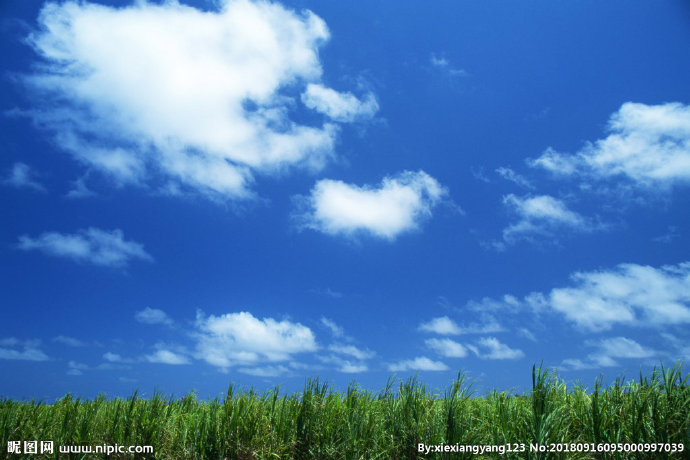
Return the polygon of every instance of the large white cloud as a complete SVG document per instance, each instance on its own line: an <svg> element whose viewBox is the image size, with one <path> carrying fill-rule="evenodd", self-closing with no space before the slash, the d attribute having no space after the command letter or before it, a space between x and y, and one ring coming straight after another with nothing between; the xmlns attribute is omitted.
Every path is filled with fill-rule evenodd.
<svg viewBox="0 0 690 460"><path fill-rule="evenodd" d="M40 95L41 106L30 113L38 123L55 132L57 143L86 165L106 173L122 183L157 184L172 189L186 188L215 196L238 198L252 195L250 187L255 173L269 173L296 166L318 169L332 156L337 127L325 121L321 126L299 125L290 117L302 93L308 106L324 112L335 120L347 121L364 112L371 114L378 108L371 94L363 103L349 93L341 94L320 84L322 70L318 54L319 47L330 37L325 22L309 11L298 14L276 3L245 0L221 1L220 11L202 11L173 1L156 4L141 1L130 7L116 8L82 2L46 3L38 19L40 28L28 41L44 62L26 81L29 87Z"/></svg>
<svg viewBox="0 0 690 460"><path fill-rule="evenodd" d="M54 232L44 233L34 238L24 235L20 237L18 247L23 250L38 250L50 255L67 258L80 262L103 266L118 267L126 266L132 258L149 261L153 258L146 252L140 243L125 240L122 231L118 229L110 231L92 228L80 231L76 234L65 234Z"/></svg>
<svg viewBox="0 0 690 460"><path fill-rule="evenodd" d="M588 144L576 154L563 154L548 148L542 156L529 162L533 166L540 167L558 174L567 175L580 174L603 178L623 176L642 186L666 187L680 183L690 183L690 107L677 102L658 105L650 105L629 102L624 104L609 119L607 137Z"/></svg>
<svg viewBox="0 0 690 460"><path fill-rule="evenodd" d="M196 321L197 332L196 337L197 358L202 359L211 364L225 370L236 365L252 365L268 362L289 361L295 354L315 351L318 347L312 332L308 327L287 320L277 321L272 318L257 319L248 311L217 316L211 315L207 317L199 314Z"/></svg>
<svg viewBox="0 0 690 460"><path fill-rule="evenodd" d="M306 204L309 209L300 216L305 226L328 234L351 236L360 232L364 232L380 238L392 240L402 233L417 228L422 220L430 216L433 207L439 203L448 192L432 177L422 171L415 172L405 171L397 176L384 178L378 187L352 185L337 180L320 180L311 191Z"/></svg>

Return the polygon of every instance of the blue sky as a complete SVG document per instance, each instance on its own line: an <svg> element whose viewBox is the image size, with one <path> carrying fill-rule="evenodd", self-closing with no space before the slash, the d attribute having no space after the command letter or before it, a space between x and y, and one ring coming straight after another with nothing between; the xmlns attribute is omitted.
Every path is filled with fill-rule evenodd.
<svg viewBox="0 0 690 460"><path fill-rule="evenodd" d="M375 391L393 374L403 378L416 373L431 388L443 389L463 369L483 389L527 389L532 364L542 362L570 382L627 376L690 357L690 257L687 238L690 227L690 59L690 9L682 1L384 2L269 2L202 0L179 2L4 2L0 7L2 67L0 191L0 263L2 397L51 399L67 393L125 395L136 389L182 394L193 389L205 397L222 393L230 382L262 389L280 385L287 391L299 391L306 377L318 376L343 389L352 379Z"/></svg>

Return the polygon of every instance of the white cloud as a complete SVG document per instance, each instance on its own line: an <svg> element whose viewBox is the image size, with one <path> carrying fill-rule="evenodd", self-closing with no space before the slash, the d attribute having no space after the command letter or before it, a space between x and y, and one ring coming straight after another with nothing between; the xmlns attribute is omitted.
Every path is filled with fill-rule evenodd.
<svg viewBox="0 0 690 460"><path fill-rule="evenodd" d="M322 325L323 325L329 329L334 337L343 337L344 335L344 331L342 327L338 325L333 321L324 317L322 317L320 321L321 321Z"/></svg>
<svg viewBox="0 0 690 460"><path fill-rule="evenodd" d="M14 338L7 338L0 341L0 359L11 360L42 361L46 361L50 359L40 348L40 341L36 340L31 340L21 341Z"/></svg>
<svg viewBox="0 0 690 460"><path fill-rule="evenodd" d="M334 344L330 345L328 349L332 352L351 356L355 358L360 360L364 360L372 358L376 354L370 350L362 350L357 347L353 345Z"/></svg>
<svg viewBox="0 0 690 460"><path fill-rule="evenodd" d="M375 97L371 92L367 94L364 101L361 101L351 93L340 93L332 89L323 86L319 84L310 83L301 97L302 102L308 107L326 115L335 121L344 122L351 122L359 119L370 118L377 112L379 107Z"/></svg>
<svg viewBox="0 0 690 460"><path fill-rule="evenodd" d="M152 257L146 252L140 243L124 240L122 231L118 229L110 231L93 228L89 228L76 234L64 234L53 232L44 233L35 238L24 235L20 237L18 247L23 250L39 250L50 255L72 259L78 262L90 263L95 265L115 267L124 267L133 259L151 261Z"/></svg>
<svg viewBox="0 0 690 460"><path fill-rule="evenodd" d="M344 373L360 373L368 371L368 366L365 361L358 360L358 361L345 358L338 356L334 354L329 355L316 357L321 361L325 363L331 364L335 364L337 367L337 371Z"/></svg>
<svg viewBox="0 0 690 460"><path fill-rule="evenodd" d="M620 264L614 268L572 273L570 285L554 288L547 292L532 292L521 300L507 294L501 301L485 298L478 302L468 302L468 307L473 310L509 313L515 314L529 310L539 315L549 312L559 314L582 329L594 332L608 330L617 325L644 327L660 327L690 323L690 261L678 264L656 267L634 264ZM517 331L530 340L535 337L528 330ZM453 332L459 335L464 329L454 324Z"/></svg>
<svg viewBox="0 0 690 460"><path fill-rule="evenodd" d="M660 327L665 325L690 323L690 261L673 266L663 266L659 268L634 264L622 264L611 270L587 272L579 272L572 275L573 286L553 289L545 299L549 307L584 329L595 331L606 330L617 324Z"/></svg>
<svg viewBox="0 0 690 460"><path fill-rule="evenodd" d="M392 372L419 371L444 371L450 369L445 364L439 361L434 361L426 357L418 357L412 360L404 360L389 365L388 370Z"/></svg>
<svg viewBox="0 0 690 460"><path fill-rule="evenodd" d="M182 188L221 198L245 198L253 196L251 187L255 174L269 174L295 167L321 169L332 156L338 129L332 122L316 126L299 125L291 117L301 94L306 104L342 122L376 112L377 104L371 93L362 102L348 93L338 93L320 84L322 70L317 51L330 38L326 23L311 12L295 13L276 3L245 0L220 1L220 11L203 11L175 2L151 3L138 1L133 6L118 8L82 2L46 3L38 18L39 28L28 40L43 62L25 81L40 99L41 108L27 113L40 125L54 132L58 145L88 167L104 172L120 183L146 184L164 189Z"/></svg>
<svg viewBox="0 0 690 460"><path fill-rule="evenodd" d="M73 187L65 196L71 199L78 199L92 197L96 196L96 193L88 188L83 177L79 178L72 183Z"/></svg>
<svg viewBox="0 0 690 460"><path fill-rule="evenodd" d="M368 371L368 366L363 363L359 363L355 362L355 363L348 361L344 361L339 368L339 372L352 374L353 373L360 373Z"/></svg>
<svg viewBox="0 0 690 460"><path fill-rule="evenodd" d="M77 376L82 375L84 370L88 369L88 366L85 364L73 361L69 361L68 366L67 375Z"/></svg>
<svg viewBox="0 0 690 460"><path fill-rule="evenodd" d="M118 354L110 352L106 352L103 356L103 359L111 363L128 363L132 361L132 360L125 358Z"/></svg>
<svg viewBox="0 0 690 460"><path fill-rule="evenodd" d="M664 339L665 343L671 347L671 349L668 354L673 361L681 359L681 360L690 361L690 343L686 340L682 340L670 333L666 332L660 334L663 339Z"/></svg>
<svg viewBox="0 0 690 460"><path fill-rule="evenodd" d="M601 354L615 358L646 358L654 356L655 352L652 350L644 347L635 341L624 337L614 337L600 340L597 345L600 349Z"/></svg>
<svg viewBox="0 0 690 460"><path fill-rule="evenodd" d="M639 359L650 358L658 354L653 350L649 349L641 345L637 341L621 336L594 341L587 341L586 345L598 348L595 352L589 354L585 360L579 359L564 359L560 367L564 370L573 370L594 369L604 367L614 367L619 365L615 358L632 359Z"/></svg>
<svg viewBox="0 0 690 460"><path fill-rule="evenodd" d="M513 349L502 343L497 339L493 337L485 337L478 341L479 346L486 351L481 351L476 347L469 348L479 357L485 359L503 360L504 359L519 359L524 357L524 353L518 349Z"/></svg>
<svg viewBox="0 0 690 460"><path fill-rule="evenodd" d="M247 312L241 312L205 317L199 312L196 323L197 328L196 341L197 357L224 370L235 365L251 365L266 362L289 361L294 354L313 351L318 348L313 334L308 327L286 320L280 321L270 318L259 319Z"/></svg>
<svg viewBox="0 0 690 460"><path fill-rule="evenodd" d="M587 220L567 207L564 202L547 195L528 197L520 197L510 194L503 198L503 203L518 217L517 221L503 230L503 242L512 243L520 239L529 239L535 235L550 236L557 230L564 229L583 231L590 231L593 227Z"/></svg>
<svg viewBox="0 0 690 460"><path fill-rule="evenodd" d="M433 67L442 71L452 77L461 77L466 76L469 74L463 69L452 68L450 61L446 57L435 55L437 54L432 53L430 58L430 62Z"/></svg>
<svg viewBox="0 0 690 460"><path fill-rule="evenodd" d="M467 356L467 350L463 345L450 339L429 339L424 342L429 347L444 357L457 358L461 358Z"/></svg>
<svg viewBox="0 0 690 460"><path fill-rule="evenodd" d="M539 158L528 161L531 166L543 168L560 175L571 175L578 174L602 179L611 177L624 176L641 186L648 187L663 188L682 183L686 184L690 182L690 107L677 102L658 105L650 105L628 102L609 118L607 137L588 144L576 154L572 155L559 153L550 148Z"/></svg>
<svg viewBox="0 0 690 460"><path fill-rule="evenodd" d="M172 319L163 311L159 309L154 309L147 307L143 310L139 311L135 313L135 319L139 322L146 324L160 324L168 326L172 326L174 323Z"/></svg>
<svg viewBox="0 0 690 460"><path fill-rule="evenodd" d="M276 366L266 366L260 367L242 368L238 368L238 371L246 374L255 376L260 377L276 377L287 373L289 369L281 365Z"/></svg>
<svg viewBox="0 0 690 460"><path fill-rule="evenodd" d="M82 347L87 345L83 342L75 338L70 337L61 335L60 335L52 339L54 340L52 341L57 342L68 346L75 347Z"/></svg>
<svg viewBox="0 0 690 460"><path fill-rule="evenodd" d="M321 180L316 184L306 202L308 209L300 218L306 227L332 235L340 235L351 236L359 232L365 232L377 237L392 240L400 234L417 228L422 220L430 216L432 208L448 193L434 178L422 171L416 172L405 171L397 176L384 178L379 187L375 188L367 186L361 187L334 180Z"/></svg>
<svg viewBox="0 0 690 460"><path fill-rule="evenodd" d="M36 191L45 191L45 187L34 179L35 174L31 170L29 166L24 163L18 162L14 164L10 173L6 178L1 181L3 184L17 188L25 188L32 189Z"/></svg>
<svg viewBox="0 0 690 460"><path fill-rule="evenodd" d="M531 341L536 342L538 341L536 337L531 331L526 328L519 328L517 332L518 334L519 335Z"/></svg>
<svg viewBox="0 0 690 460"><path fill-rule="evenodd" d="M418 330L444 335L477 334L497 332L503 331L503 329L493 316L486 314L482 314L481 322L477 323L472 323L465 325L459 325L446 316L435 318L426 323L422 323Z"/></svg>
<svg viewBox="0 0 690 460"><path fill-rule="evenodd" d="M446 316L435 318L426 323L422 323L418 328L422 331L434 333L442 335L457 335L461 333L461 329L459 327L456 323Z"/></svg>
<svg viewBox="0 0 690 460"><path fill-rule="evenodd" d="M181 353L177 353L163 348L160 348L154 353L145 356L145 358L148 362L155 363L167 364L172 365L184 365L190 363L189 359Z"/></svg>
<svg viewBox="0 0 690 460"><path fill-rule="evenodd" d="M498 167L495 171L498 175L507 180L527 189L535 189L531 182L521 175L517 173L510 168L504 167Z"/></svg>

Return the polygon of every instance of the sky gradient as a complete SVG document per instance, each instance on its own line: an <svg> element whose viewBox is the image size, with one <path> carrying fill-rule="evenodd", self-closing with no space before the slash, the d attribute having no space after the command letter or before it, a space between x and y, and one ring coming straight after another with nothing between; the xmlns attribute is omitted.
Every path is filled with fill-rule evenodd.
<svg viewBox="0 0 690 460"><path fill-rule="evenodd" d="M305 378L319 376L341 389L354 380L373 391L382 388L388 377L418 375L430 388L443 389L463 369L480 390L528 389L531 365L542 363L570 382L636 375L690 357L690 212L690 58L690 9L683 1L377 2L357 4L305 1L202 0L173 2L3 2L0 6L2 68L0 189L0 361L7 376L0 384L0 397L53 399L64 394L125 396L136 390L215 397L231 382L247 387L300 390Z"/></svg>

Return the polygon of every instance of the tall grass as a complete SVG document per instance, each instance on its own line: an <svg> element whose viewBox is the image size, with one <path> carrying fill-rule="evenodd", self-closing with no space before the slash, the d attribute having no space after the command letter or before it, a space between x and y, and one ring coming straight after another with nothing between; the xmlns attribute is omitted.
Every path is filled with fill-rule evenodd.
<svg viewBox="0 0 690 460"><path fill-rule="evenodd" d="M628 382L620 378L605 388L599 378L589 391L580 385L570 388L556 375L540 366L532 368L532 391L524 395L494 391L478 398L464 374L460 373L450 387L442 393L431 392L415 377L400 382L390 378L384 389L377 393L366 390L353 383L343 392L337 392L320 380L307 380L301 394L281 394L277 388L260 395L253 390L242 391L231 385L223 399L200 401L193 393L178 399L168 398L156 391L151 398L141 399L136 391L129 399L110 399L100 396L92 400L82 400L68 395L51 404L0 399L0 448L5 456L8 440L53 440L56 445L152 445L155 449L154 459L265 459L288 458L346 459L497 458L498 454L486 454L482 457L466 453L432 453L427 456L417 450L418 444L479 445L526 444L526 452L507 452L500 458L515 459L638 459L689 458L688 453L571 453L529 452L529 444L572 443L682 443L690 450L690 387L679 363L669 369L660 367L647 376ZM85 458L80 454L58 454L57 448L51 458ZM31 456L9 455L17 459Z"/></svg>

